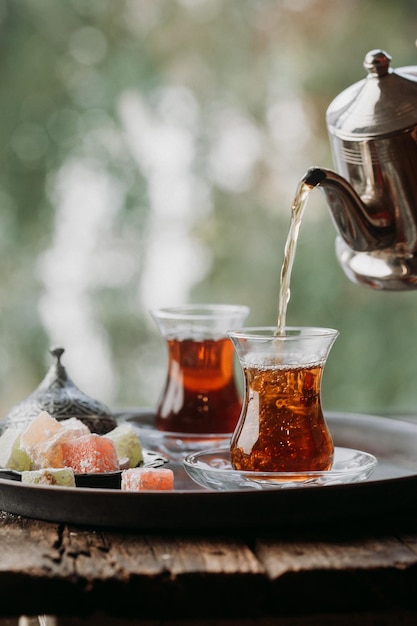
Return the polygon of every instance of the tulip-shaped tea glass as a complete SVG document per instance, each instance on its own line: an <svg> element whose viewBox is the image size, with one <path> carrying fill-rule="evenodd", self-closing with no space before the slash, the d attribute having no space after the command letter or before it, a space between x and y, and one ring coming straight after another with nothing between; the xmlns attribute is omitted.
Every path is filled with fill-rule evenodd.
<svg viewBox="0 0 417 626"><path fill-rule="evenodd" d="M226 331L241 327L249 313L248 307L241 305L211 305L190 305L152 310L151 314L167 344L168 354L168 369L165 384L156 409L156 426L158 430L185 433L233 433L241 411L242 401L236 381L234 363L235 351Z"/></svg>
<svg viewBox="0 0 417 626"><path fill-rule="evenodd" d="M238 355L244 373L245 391L241 415L231 441L231 466L236 470L272 472L293 472L330 469L333 461L334 445L322 411L321 400L321 385L323 369L330 350L339 332L333 329L306 327L287 327L284 332L276 337L274 328L261 328L257 327L233 331L229 333Z"/></svg>

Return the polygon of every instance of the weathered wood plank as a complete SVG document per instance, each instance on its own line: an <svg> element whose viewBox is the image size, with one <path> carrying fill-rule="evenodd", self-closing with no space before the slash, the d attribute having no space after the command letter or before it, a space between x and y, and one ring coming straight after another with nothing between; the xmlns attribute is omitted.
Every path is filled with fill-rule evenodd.
<svg viewBox="0 0 417 626"><path fill-rule="evenodd" d="M255 551L270 578L275 581L281 576L290 572L326 570L336 571L357 570L373 570L386 567L404 569L417 563L417 554L401 541L394 537L386 537L382 539L373 537L358 540L350 539L322 541L324 540L314 540L290 539L284 541L273 539L257 539Z"/></svg>
<svg viewBox="0 0 417 626"><path fill-rule="evenodd" d="M25 568L35 575L55 575L58 567L60 568L60 575L68 575L70 571L62 572L61 545L61 531L59 525L40 522L17 516L6 514L0 512L0 576L14 571L21 572L23 564Z"/></svg>
<svg viewBox="0 0 417 626"><path fill-rule="evenodd" d="M134 615L139 609L142 616L151 616L158 610L158 616L176 615L229 615L244 611L250 614L261 610L266 591L267 579L255 556L243 540L209 537L167 537L107 532L63 526L34 520L8 516L0 520L0 544L8 545L0 560L0 581L6 593L0 612L6 615L16 609L14 600L21 597L20 611L64 614L64 612L85 614L100 608L112 614ZM255 602L250 598L256 591ZM215 603L209 599L214 593Z"/></svg>
<svg viewBox="0 0 417 626"><path fill-rule="evenodd" d="M415 589L417 584L417 554L404 542L393 536L384 534L354 533L350 534L342 531L326 539L307 533L305 538L287 536L279 540L271 537L257 538L255 552L270 579L276 603L282 613L303 613L306 606L311 613L317 611L339 611L370 610L382 607L389 609L398 606L416 609ZM271 606L271 612L277 609Z"/></svg>
<svg viewBox="0 0 417 626"><path fill-rule="evenodd" d="M267 582L261 567L250 549L241 541L228 538L174 537L108 534L104 535L108 544L106 551L94 557L94 563L84 554L78 554L76 564L77 575L88 577L91 596L101 594L102 604L110 613L123 612L133 614L138 611L138 597L141 616L152 616L158 606L158 616L177 614L183 616L192 615L230 615L240 611L255 612L261 610L261 603L267 592L262 588ZM258 599L251 599L255 590ZM212 595L216 598L215 603L209 599ZM104 586L108 586L108 593L104 593ZM91 568L95 569L92 576Z"/></svg>
<svg viewBox="0 0 417 626"><path fill-rule="evenodd" d="M406 526L388 530L368 528L279 532L245 537L189 535L149 535L80 528L0 514L0 615L41 614L77 616L81 623L91 614L101 613L114 618L134 618L137 623L156 620L159 626L188 620L190 626L206 622L208 626L220 624L221 620L246 620L248 626L255 621L260 624L283 624L291 618L311 619L324 614L351 615L353 611L386 611L393 615L417 610L417 520L409 520Z"/></svg>

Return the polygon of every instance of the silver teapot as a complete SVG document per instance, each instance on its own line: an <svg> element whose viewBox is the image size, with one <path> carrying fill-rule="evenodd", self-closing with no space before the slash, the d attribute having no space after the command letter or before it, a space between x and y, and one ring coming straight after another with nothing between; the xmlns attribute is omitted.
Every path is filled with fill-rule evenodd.
<svg viewBox="0 0 417 626"><path fill-rule="evenodd" d="M364 63L368 76L345 90L333 100L327 110L326 119L336 171L317 167L310 168L302 179L304 184L321 189L325 196L339 236L336 241L336 255L347 276L353 281L376 289L393 290L417 289L417 67L405 67L394 70L390 67L391 57L383 50L372 50L366 55Z"/></svg>

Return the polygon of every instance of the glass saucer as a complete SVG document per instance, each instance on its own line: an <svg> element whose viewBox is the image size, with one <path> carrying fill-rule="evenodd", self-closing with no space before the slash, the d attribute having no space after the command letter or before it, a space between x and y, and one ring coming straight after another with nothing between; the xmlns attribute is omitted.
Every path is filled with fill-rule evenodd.
<svg viewBox="0 0 417 626"><path fill-rule="evenodd" d="M368 478L378 462L376 457L368 453L353 449L341 447L336 447L332 469L325 471L283 472L236 471L231 468L229 447L224 447L218 449L202 451L188 455L183 462L184 467L189 476L199 485L212 490L223 491L249 489L284 489L300 487L337 485L362 481Z"/></svg>
<svg viewBox="0 0 417 626"><path fill-rule="evenodd" d="M155 417L154 413L146 411L126 411L117 413L119 419L134 426L138 433L142 445L151 450L157 451L165 455L171 460L178 462L182 462L185 457L192 452L217 449L224 446L230 442L232 433L187 433L164 431L158 430L155 425Z"/></svg>

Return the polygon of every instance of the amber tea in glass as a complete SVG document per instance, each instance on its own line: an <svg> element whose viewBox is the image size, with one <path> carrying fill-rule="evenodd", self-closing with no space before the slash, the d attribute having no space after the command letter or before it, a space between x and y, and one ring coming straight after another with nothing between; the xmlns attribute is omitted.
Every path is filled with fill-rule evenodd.
<svg viewBox="0 0 417 626"><path fill-rule="evenodd" d="M231 441L231 460L233 469L247 471L284 472L321 471L330 469L333 461L334 445L322 411L321 398L321 386L323 369L329 352L338 334L336 330L330 329L301 327L286 328L279 336L275 336L275 328L249 328L229 333L238 355L244 373L245 391L241 416Z"/></svg>
<svg viewBox="0 0 417 626"><path fill-rule="evenodd" d="M168 353L168 370L163 390L156 409L156 426L159 430L186 433L232 433L236 426L241 411L242 401L235 376L234 359L235 354L232 342L227 335L227 331L241 326L250 311L247 307L238 305L190 305L155 310L151 312L166 342Z"/></svg>

